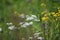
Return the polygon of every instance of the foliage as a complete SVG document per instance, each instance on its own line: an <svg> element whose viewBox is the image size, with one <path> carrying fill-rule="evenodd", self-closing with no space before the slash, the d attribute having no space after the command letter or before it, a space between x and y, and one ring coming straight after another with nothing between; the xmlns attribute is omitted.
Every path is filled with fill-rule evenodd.
<svg viewBox="0 0 60 40"><path fill-rule="evenodd" d="M29 39L34 40L41 39L41 40L45 39L43 40L60 40L60 0L0 0L0 40L31 40Z"/></svg>

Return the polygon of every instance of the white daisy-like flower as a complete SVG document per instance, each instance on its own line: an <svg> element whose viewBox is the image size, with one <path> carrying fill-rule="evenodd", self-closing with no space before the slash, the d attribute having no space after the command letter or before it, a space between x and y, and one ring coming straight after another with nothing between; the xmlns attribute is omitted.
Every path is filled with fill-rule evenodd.
<svg viewBox="0 0 60 40"><path fill-rule="evenodd" d="M21 25L25 22L21 22L19 24Z"/></svg>
<svg viewBox="0 0 60 40"><path fill-rule="evenodd" d="M22 27L26 27L30 25L28 24L30 23L26 22L25 23L20 26Z"/></svg>
<svg viewBox="0 0 60 40"><path fill-rule="evenodd" d="M25 27L23 28L27 27L24 23L23 25L20 26L23 27Z"/></svg>
<svg viewBox="0 0 60 40"><path fill-rule="evenodd" d="M0 28L0 33L2 30L2 28Z"/></svg>
<svg viewBox="0 0 60 40"><path fill-rule="evenodd" d="M29 18L31 16L27 15L26 14L26 18Z"/></svg>
<svg viewBox="0 0 60 40"><path fill-rule="evenodd" d="M8 29L11 30L15 30L16 28L14 25L13 26L9 26Z"/></svg>
<svg viewBox="0 0 60 40"><path fill-rule="evenodd" d="M11 22L9 23L5 23L8 25L13 25L13 23Z"/></svg>
<svg viewBox="0 0 60 40"><path fill-rule="evenodd" d="M33 39L33 37L29 37L29 39Z"/></svg>
<svg viewBox="0 0 60 40"><path fill-rule="evenodd" d="M25 14L22 14L18 17L25 18Z"/></svg>
<svg viewBox="0 0 60 40"><path fill-rule="evenodd" d="M29 25L32 25L33 23L34 22L29 22Z"/></svg>
<svg viewBox="0 0 60 40"><path fill-rule="evenodd" d="M21 23L21 27L25 27L29 26L33 24L33 22L28 22L30 23L26 22L25 23Z"/></svg>
<svg viewBox="0 0 60 40"><path fill-rule="evenodd" d="M41 40L45 39L43 37L38 37L37 39Z"/></svg>
<svg viewBox="0 0 60 40"><path fill-rule="evenodd" d="M35 19L32 17L27 17L26 19L27 21Z"/></svg>
<svg viewBox="0 0 60 40"><path fill-rule="evenodd" d="M30 15L32 16L30 17L37 18L37 16L35 15Z"/></svg>
<svg viewBox="0 0 60 40"><path fill-rule="evenodd" d="M41 20L35 19L34 20L34 21L39 22Z"/></svg>
<svg viewBox="0 0 60 40"><path fill-rule="evenodd" d="M30 15L32 16L26 15L26 19L27 21L37 19L37 16L35 15Z"/></svg>
<svg viewBox="0 0 60 40"><path fill-rule="evenodd" d="M34 33L34 37L38 37L40 33Z"/></svg>
<svg viewBox="0 0 60 40"><path fill-rule="evenodd" d="M27 26L29 26L29 23L27 22L23 23Z"/></svg>

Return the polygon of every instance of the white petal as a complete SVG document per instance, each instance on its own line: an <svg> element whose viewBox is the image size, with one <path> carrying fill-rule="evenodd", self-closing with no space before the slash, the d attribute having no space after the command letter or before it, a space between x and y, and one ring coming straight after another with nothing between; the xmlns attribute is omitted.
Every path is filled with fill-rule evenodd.
<svg viewBox="0 0 60 40"><path fill-rule="evenodd" d="M37 16L35 15L33 15L30 17L37 18Z"/></svg>
<svg viewBox="0 0 60 40"><path fill-rule="evenodd" d="M39 22L41 20L35 19L33 20Z"/></svg>
<svg viewBox="0 0 60 40"><path fill-rule="evenodd" d="M25 14L22 14L18 17L25 18Z"/></svg>
<svg viewBox="0 0 60 40"><path fill-rule="evenodd" d="M2 28L0 28L0 33L2 30Z"/></svg>
<svg viewBox="0 0 60 40"><path fill-rule="evenodd" d="M33 23L34 22L29 22L29 25L32 25Z"/></svg>
<svg viewBox="0 0 60 40"><path fill-rule="evenodd" d="M38 37L37 39L43 40L43 37Z"/></svg>
<svg viewBox="0 0 60 40"><path fill-rule="evenodd" d="M9 26L8 28L9 30L13 30L17 28L14 26Z"/></svg>
<svg viewBox="0 0 60 40"><path fill-rule="evenodd" d="M8 25L12 25L11 21L10 23L5 23Z"/></svg>

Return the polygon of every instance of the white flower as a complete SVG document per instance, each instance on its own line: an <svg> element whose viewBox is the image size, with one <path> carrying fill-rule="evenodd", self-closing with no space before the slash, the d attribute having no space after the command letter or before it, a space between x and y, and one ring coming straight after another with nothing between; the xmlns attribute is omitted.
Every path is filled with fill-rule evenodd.
<svg viewBox="0 0 60 40"><path fill-rule="evenodd" d="M25 22L25 25L29 26L29 23L27 22Z"/></svg>
<svg viewBox="0 0 60 40"><path fill-rule="evenodd" d="M37 18L37 16L35 15L30 15L32 16L30 17Z"/></svg>
<svg viewBox="0 0 60 40"><path fill-rule="evenodd" d="M41 33L36 33L33 35L39 35Z"/></svg>
<svg viewBox="0 0 60 40"><path fill-rule="evenodd" d="M13 25L14 26L9 26L8 28L9 30L13 30L17 28Z"/></svg>
<svg viewBox="0 0 60 40"><path fill-rule="evenodd" d="M31 16L27 15L26 14L26 18L29 18Z"/></svg>
<svg viewBox="0 0 60 40"><path fill-rule="evenodd" d="M9 22L11 23L5 23L8 25L12 25L14 23Z"/></svg>
<svg viewBox="0 0 60 40"><path fill-rule="evenodd" d="M25 18L25 14L22 14L18 17Z"/></svg>
<svg viewBox="0 0 60 40"><path fill-rule="evenodd" d="M35 18L31 17L27 17L26 20L28 21L29 20L33 20Z"/></svg>
<svg viewBox="0 0 60 40"><path fill-rule="evenodd" d="M26 19L27 21L37 19L37 16L35 15L30 15L32 16L26 15Z"/></svg>
<svg viewBox="0 0 60 40"><path fill-rule="evenodd" d="M29 25L32 25L33 23L34 22L29 22Z"/></svg>
<svg viewBox="0 0 60 40"><path fill-rule="evenodd" d="M45 38L41 37L36 38L42 40Z"/></svg>
<svg viewBox="0 0 60 40"><path fill-rule="evenodd" d="M21 27L25 27L29 26L29 23L25 22L25 23L21 25Z"/></svg>
<svg viewBox="0 0 60 40"><path fill-rule="evenodd" d="M29 37L29 39L33 39L33 37Z"/></svg>
<svg viewBox="0 0 60 40"><path fill-rule="evenodd" d="M40 33L34 33L34 37L38 37Z"/></svg>
<svg viewBox="0 0 60 40"><path fill-rule="evenodd" d="M20 26L23 27L25 27L23 28L27 27L24 23L23 25Z"/></svg>
<svg viewBox="0 0 60 40"><path fill-rule="evenodd" d="M19 24L21 25L25 22L21 22Z"/></svg>
<svg viewBox="0 0 60 40"><path fill-rule="evenodd" d="M2 28L0 28L0 33L2 30Z"/></svg>
<svg viewBox="0 0 60 40"><path fill-rule="evenodd" d="M34 20L34 21L39 22L41 20L35 19Z"/></svg>
<svg viewBox="0 0 60 40"><path fill-rule="evenodd" d="M31 20L35 19L34 18L28 15L26 15L26 19L27 21Z"/></svg>

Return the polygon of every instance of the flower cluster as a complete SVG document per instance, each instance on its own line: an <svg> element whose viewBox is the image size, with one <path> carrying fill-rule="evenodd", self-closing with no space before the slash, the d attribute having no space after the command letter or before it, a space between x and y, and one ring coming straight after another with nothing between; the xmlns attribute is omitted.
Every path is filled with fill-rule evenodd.
<svg viewBox="0 0 60 40"><path fill-rule="evenodd" d="M50 12L44 11L40 14L42 14L42 19L41 17L42 21L46 21L51 19L55 19L53 20L58 19L59 19L60 15L60 10L59 8L57 12Z"/></svg>
<svg viewBox="0 0 60 40"><path fill-rule="evenodd" d="M20 22L21 27L25 27L29 26L33 24L33 22L28 22L30 23L26 22Z"/></svg>
<svg viewBox="0 0 60 40"><path fill-rule="evenodd" d="M36 15L30 15L32 16L26 15L26 20L28 21L32 20L30 21L34 20L32 21L41 21L39 20L38 20Z"/></svg>
<svg viewBox="0 0 60 40"><path fill-rule="evenodd" d="M18 23L22 26L20 27L26 27L32 25L33 25L34 22L39 22L40 20L39 21L36 15L27 15L23 14L19 16L22 18L25 18L24 22L22 22Z"/></svg>
<svg viewBox="0 0 60 40"><path fill-rule="evenodd" d="M14 26L16 25L12 25L14 24L10 22L11 23L6 23L9 27L8 28L9 30L13 30L18 29Z"/></svg>
<svg viewBox="0 0 60 40"><path fill-rule="evenodd" d="M0 28L0 33L2 30L2 28Z"/></svg>

